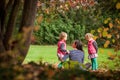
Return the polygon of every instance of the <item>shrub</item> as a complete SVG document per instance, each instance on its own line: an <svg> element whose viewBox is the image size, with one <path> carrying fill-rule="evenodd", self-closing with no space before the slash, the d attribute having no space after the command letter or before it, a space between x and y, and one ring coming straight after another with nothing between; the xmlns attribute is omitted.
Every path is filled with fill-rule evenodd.
<svg viewBox="0 0 120 80"><path fill-rule="evenodd" d="M85 30L85 26L82 26L78 24L74 24L74 25L70 23L73 23L70 19L66 20L62 20L65 19L60 16L57 16L57 19L51 20L53 21L47 22L46 20L42 20L44 21L40 24L40 28L39 30L34 32L34 34L36 37L36 43L39 44L56 44L58 40L59 34L59 33L63 31L67 33L68 35L68 41L66 41L70 44L74 39L79 39L83 40L84 38ZM67 21L69 22L66 22Z"/></svg>

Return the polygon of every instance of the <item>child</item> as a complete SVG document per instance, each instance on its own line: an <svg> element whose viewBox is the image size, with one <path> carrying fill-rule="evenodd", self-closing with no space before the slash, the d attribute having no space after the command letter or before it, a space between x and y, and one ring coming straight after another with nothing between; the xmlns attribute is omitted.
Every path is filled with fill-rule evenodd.
<svg viewBox="0 0 120 80"><path fill-rule="evenodd" d="M72 62L73 61L78 61L78 62L83 64L84 62L84 53L82 45L82 42L78 40L75 40L72 44L72 48L73 46L74 50L70 50L69 54L64 56L62 59L65 61L68 57ZM80 68L82 69L81 65ZM70 56L68 56L68 55L69 55Z"/></svg>
<svg viewBox="0 0 120 80"><path fill-rule="evenodd" d="M74 50L70 50L69 55L69 59L73 61L78 61L80 63L84 63L84 53L82 45L82 42L78 40L76 40L72 43L72 48L73 46ZM63 60L65 60L65 57L63 57Z"/></svg>
<svg viewBox="0 0 120 80"><path fill-rule="evenodd" d="M63 32L61 32L59 36L59 40L57 44L58 48L57 49L57 54L58 58L61 62L58 66L58 68L61 68L62 66L62 60L63 62L62 58L68 53L70 52L67 50L66 49L66 43L67 37L67 33Z"/></svg>
<svg viewBox="0 0 120 80"><path fill-rule="evenodd" d="M90 33L86 33L85 38L88 42L88 54L89 54L88 58L91 59L92 67L93 72L94 71L97 70L98 66L97 61L98 53L97 55L98 49L98 47L96 42L93 38L94 36Z"/></svg>

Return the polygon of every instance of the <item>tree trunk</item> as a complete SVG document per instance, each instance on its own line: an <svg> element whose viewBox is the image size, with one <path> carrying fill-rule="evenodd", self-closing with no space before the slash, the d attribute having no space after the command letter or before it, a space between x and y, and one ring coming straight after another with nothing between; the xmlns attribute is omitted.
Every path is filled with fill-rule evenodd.
<svg viewBox="0 0 120 80"><path fill-rule="evenodd" d="M37 0L25 0L24 5L23 13L22 18L21 26L19 30L20 34L22 34L22 40L19 41L23 41L23 43L21 42L20 46L21 44L23 45L18 47L21 47L19 49L21 56L22 54L24 58L25 57L28 51L31 41L30 38L31 40L31 36L34 25L35 17L37 9Z"/></svg>
<svg viewBox="0 0 120 80"><path fill-rule="evenodd" d="M3 53L5 50L2 39L1 26L1 20L0 23L0 53Z"/></svg>
<svg viewBox="0 0 120 80"><path fill-rule="evenodd" d="M18 60L15 60L19 62L19 63L23 62L24 59L28 51L30 44L31 40L30 42L31 37L34 24L35 19L35 15L37 11L37 0L23 0L24 6L23 8L22 19L20 27L18 37L19 35L18 39L12 42L13 45L10 45L14 48L9 51L14 53L14 57L12 57ZM17 15L19 11L19 8L21 0L1 0L0 3L0 53L8 53L4 51L6 51L10 49L9 41L11 40L12 35L16 21ZM9 12L7 11L10 11L10 15L8 16ZM6 4L6 1L10 1L8 2ZM8 22L7 23L7 19L8 17ZM21 56L22 58L19 57ZM17 34L16 35L17 37Z"/></svg>
<svg viewBox="0 0 120 80"><path fill-rule="evenodd" d="M10 50L10 46L9 42L12 36L13 31L16 21L17 15L19 11L20 3L22 1L18 0L15 0L13 6L12 11L11 11L9 19L7 24L6 31L3 42L4 42L5 48L6 50Z"/></svg>
<svg viewBox="0 0 120 80"><path fill-rule="evenodd" d="M3 20L2 25L2 35L6 34L5 33L6 28L5 30L6 27L5 26L7 25L6 20L7 22L7 17L9 13L10 8L11 9L14 2L14 0L9 0L8 4L7 2L6 4L5 2L4 9L3 17L2 22Z"/></svg>
<svg viewBox="0 0 120 80"><path fill-rule="evenodd" d="M5 0L1 0L0 3L0 53L3 53L5 50L3 43L3 32L2 34L3 30L3 26L2 26L4 22L3 23L4 18L3 15L4 17L5 7Z"/></svg>

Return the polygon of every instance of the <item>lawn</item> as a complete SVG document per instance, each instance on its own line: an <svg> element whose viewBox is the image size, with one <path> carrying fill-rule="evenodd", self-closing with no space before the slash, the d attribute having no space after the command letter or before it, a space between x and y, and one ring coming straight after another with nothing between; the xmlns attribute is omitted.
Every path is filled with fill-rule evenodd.
<svg viewBox="0 0 120 80"><path fill-rule="evenodd" d="M43 62L47 62L51 64L53 64L57 62L59 62L56 55L57 46L50 46L52 45L48 46L49 45L45 46L33 45L31 45L27 55L23 63L25 64L29 62L33 61L37 63L39 63L42 59ZM114 50L112 49L99 48L99 53L98 51L99 56L98 59L99 67L101 67L114 68L113 64L114 64L113 60L109 60L108 58L110 54L111 55L114 54ZM85 55L85 64L86 62L90 62L90 60L86 57L88 56L87 52L87 48L84 47ZM67 49L70 50L73 48L71 46L67 46Z"/></svg>

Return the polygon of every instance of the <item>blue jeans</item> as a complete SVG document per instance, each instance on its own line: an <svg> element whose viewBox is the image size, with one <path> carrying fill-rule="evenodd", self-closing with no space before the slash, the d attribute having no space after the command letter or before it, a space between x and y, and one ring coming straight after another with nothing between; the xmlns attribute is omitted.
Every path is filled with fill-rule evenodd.
<svg viewBox="0 0 120 80"><path fill-rule="evenodd" d="M98 67L97 58L92 58L91 60L92 66L92 70L97 70Z"/></svg>

